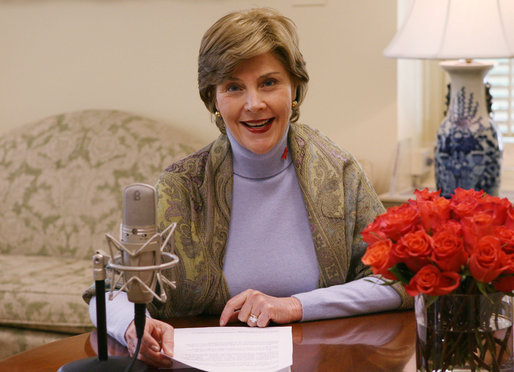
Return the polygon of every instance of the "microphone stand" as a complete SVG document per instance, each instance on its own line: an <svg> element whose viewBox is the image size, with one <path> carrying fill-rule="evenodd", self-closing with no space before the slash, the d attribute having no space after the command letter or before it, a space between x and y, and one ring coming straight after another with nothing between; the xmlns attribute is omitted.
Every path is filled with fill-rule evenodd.
<svg viewBox="0 0 514 372"><path fill-rule="evenodd" d="M96 299L97 333L97 342L98 356L83 359L71 362L64 365L59 368L58 372L102 372L123 371L133 363L133 359L125 356L108 356L106 320L105 286L107 257L98 250L93 257L93 276L95 281ZM150 367L137 359L132 366L131 370L144 372L150 371ZM143 321L143 330L144 328L144 319Z"/></svg>
<svg viewBox="0 0 514 372"><path fill-rule="evenodd" d="M98 360L103 361L108 360L107 339L106 314L105 289L105 283L106 275L105 264L106 266L105 257L98 251L93 257L93 275L95 282L96 303L97 325L97 340Z"/></svg>

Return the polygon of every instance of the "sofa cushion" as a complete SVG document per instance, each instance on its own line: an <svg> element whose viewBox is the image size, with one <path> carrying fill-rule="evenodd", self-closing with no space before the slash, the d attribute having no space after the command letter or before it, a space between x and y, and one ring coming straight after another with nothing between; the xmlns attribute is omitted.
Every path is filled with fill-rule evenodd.
<svg viewBox="0 0 514 372"><path fill-rule="evenodd" d="M71 333L81 333L92 329L92 324L89 318L88 307L84 302L79 294L93 282L92 260L86 260L58 257L7 255L0 255L0 319L0 325L11 326Z"/></svg>
<svg viewBox="0 0 514 372"><path fill-rule="evenodd" d="M22 254L67 257L90 259L96 249L105 247L104 233L109 232L117 236L121 215L121 205L122 189L131 183L138 182L153 184L162 170L174 161L200 148L200 144L171 126L125 112L104 110L86 110L54 116L19 128L0 136L0 254Z"/></svg>

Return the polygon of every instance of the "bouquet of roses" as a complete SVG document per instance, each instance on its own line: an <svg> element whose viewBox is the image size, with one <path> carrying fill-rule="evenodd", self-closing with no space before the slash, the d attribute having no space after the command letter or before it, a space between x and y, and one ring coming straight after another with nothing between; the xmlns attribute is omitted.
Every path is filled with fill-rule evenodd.
<svg viewBox="0 0 514 372"><path fill-rule="evenodd" d="M461 293L465 294L480 293L486 294L498 291L508 293L514 290L514 209L509 200L491 196L481 191L456 189L450 200L440 196L440 191L431 192L427 189L415 191L416 199L399 206L389 208L385 214L379 216L360 233L369 247L361 261L372 268L373 273L395 282L402 282L408 295L415 296L419 293L436 296L452 293Z"/></svg>
<svg viewBox="0 0 514 372"><path fill-rule="evenodd" d="M416 198L400 206L389 208L385 214L379 216L361 232L362 236L368 247L362 259L363 263L370 266L374 274L382 276L388 284L401 282L409 296L416 296L417 342L417 363L419 371L444 371L462 368L473 371L484 370L493 371L510 370L511 346L512 319L510 306L502 300L505 294L510 294L514 289L514 208L508 200L488 195L483 192L458 188L449 200L441 196L439 191L431 192L427 189L415 192Z"/></svg>

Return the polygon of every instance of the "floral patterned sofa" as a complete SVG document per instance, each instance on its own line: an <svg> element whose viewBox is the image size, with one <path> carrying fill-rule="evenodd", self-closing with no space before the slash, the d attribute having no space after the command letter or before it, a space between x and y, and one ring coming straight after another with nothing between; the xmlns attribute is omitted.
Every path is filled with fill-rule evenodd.
<svg viewBox="0 0 514 372"><path fill-rule="evenodd" d="M104 235L107 231L117 237L121 216L121 192L126 185L136 182L153 184L159 173L174 160L183 156L202 146L199 142L170 126L124 112L103 110L88 110L58 115L24 126L0 136L0 359L47 342L92 329L87 306L80 295L92 282L92 255L97 248L107 251Z"/></svg>

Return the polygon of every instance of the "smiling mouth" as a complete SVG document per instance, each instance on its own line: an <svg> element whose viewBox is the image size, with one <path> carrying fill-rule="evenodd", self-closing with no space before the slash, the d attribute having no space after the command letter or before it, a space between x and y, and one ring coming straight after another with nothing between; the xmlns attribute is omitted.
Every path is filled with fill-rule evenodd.
<svg viewBox="0 0 514 372"><path fill-rule="evenodd" d="M271 118L266 120L260 121L250 121L252 122L241 121L242 124L250 128L255 128L253 129L262 128L270 124L274 119L275 118Z"/></svg>

